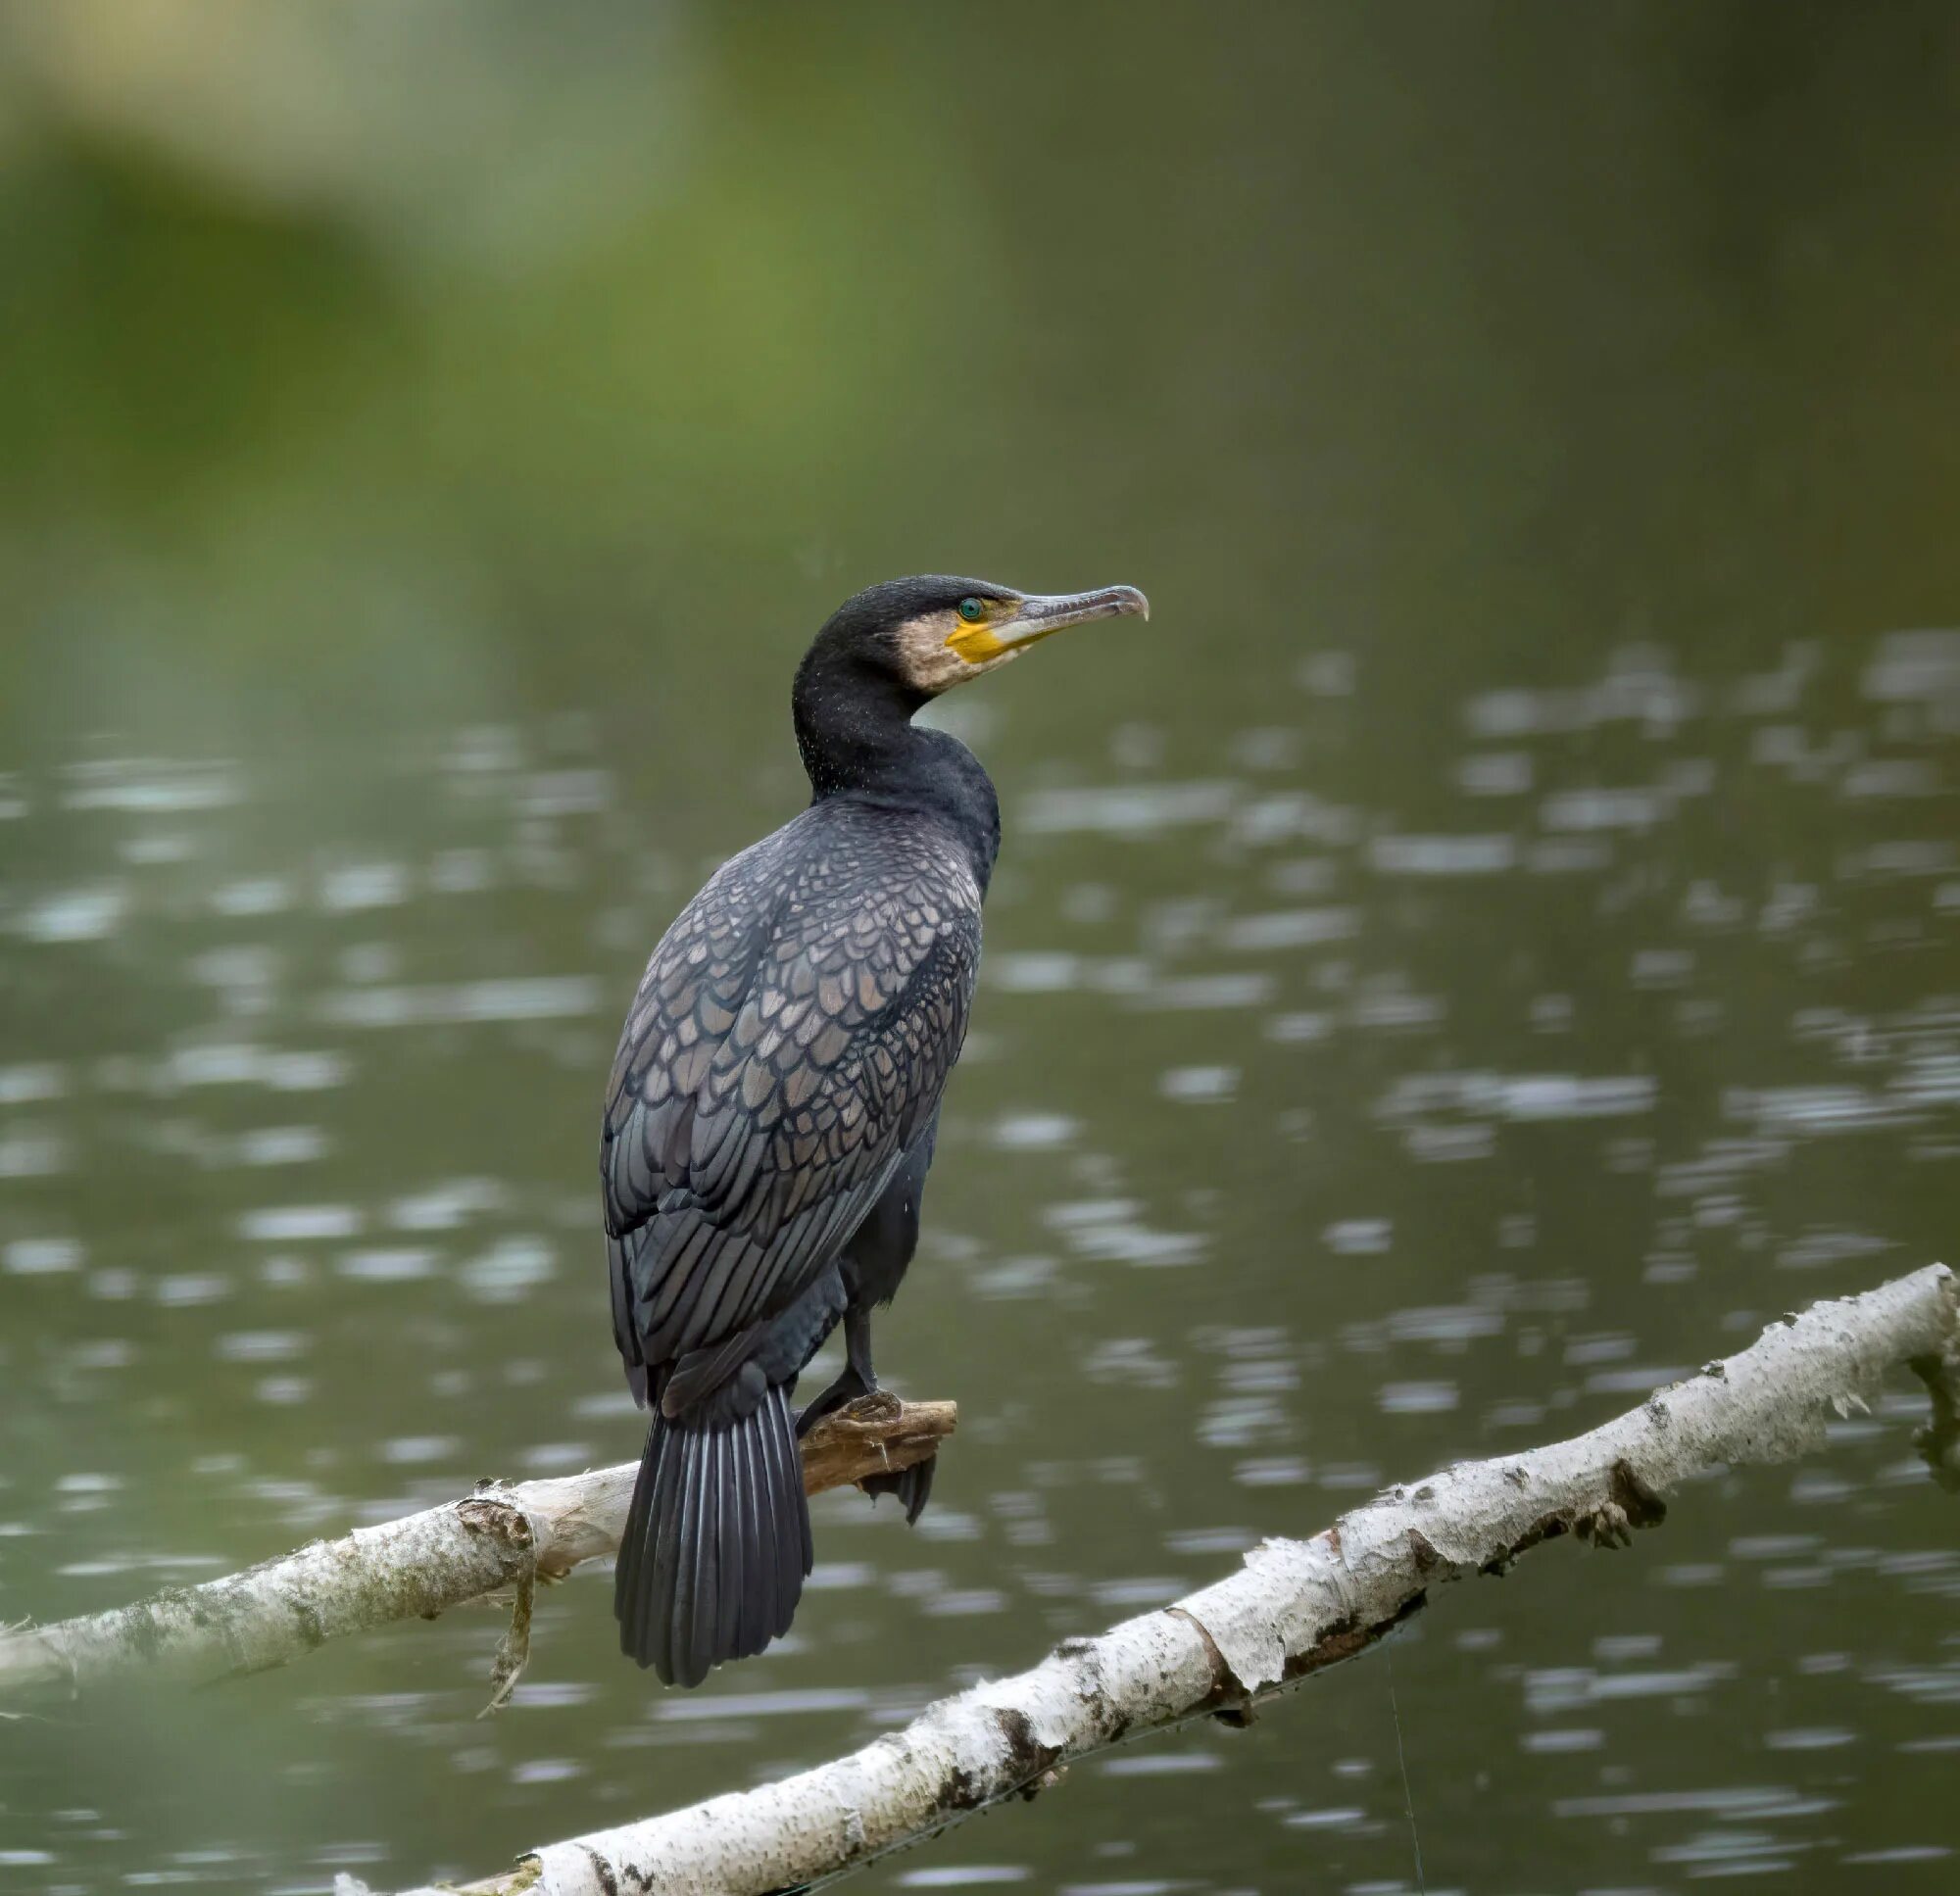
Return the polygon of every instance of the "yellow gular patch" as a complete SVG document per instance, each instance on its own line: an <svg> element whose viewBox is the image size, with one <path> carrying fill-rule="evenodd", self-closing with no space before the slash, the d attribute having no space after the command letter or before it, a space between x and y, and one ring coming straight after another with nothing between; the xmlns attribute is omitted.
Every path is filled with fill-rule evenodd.
<svg viewBox="0 0 1960 1896"><path fill-rule="evenodd" d="M984 624L961 628L946 641L947 647L967 664L979 665L1002 656L1009 649Z"/></svg>

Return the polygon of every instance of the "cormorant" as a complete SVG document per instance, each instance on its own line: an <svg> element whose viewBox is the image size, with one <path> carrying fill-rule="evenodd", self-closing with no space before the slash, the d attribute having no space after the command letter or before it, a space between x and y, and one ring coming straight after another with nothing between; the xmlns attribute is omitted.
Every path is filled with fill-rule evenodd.
<svg viewBox="0 0 1960 1896"><path fill-rule="evenodd" d="M656 948L627 1016L609 1085L600 1154L614 1335L636 1401L653 1414L616 1567L614 1603L622 1650L669 1683L699 1684L715 1663L758 1653L787 1630L813 1558L797 1437L816 1417L874 1387L868 1313L893 1296L912 1255L943 1090L963 1040L981 948L980 910L1002 836L996 790L979 760L949 733L912 726L912 715L945 689L998 668L1049 634L1087 620L1149 612L1135 588L1037 597L976 579L929 575L880 584L847 601L819 630L795 674L792 714L812 801L796 818L725 863L684 908ZM841 1319L849 1347L844 1373L793 1422L789 1402L798 1376ZM880 1481L915 1520L930 1486L931 1463Z"/></svg>

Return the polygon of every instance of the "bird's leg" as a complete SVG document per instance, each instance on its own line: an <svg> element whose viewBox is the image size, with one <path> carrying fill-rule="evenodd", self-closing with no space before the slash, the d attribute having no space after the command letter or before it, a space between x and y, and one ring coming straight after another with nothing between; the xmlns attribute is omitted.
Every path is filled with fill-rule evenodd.
<svg viewBox="0 0 1960 1896"><path fill-rule="evenodd" d="M886 1493L898 1497L908 1526L915 1524L929 1497L936 1466L936 1455L904 1470L862 1477L858 1486L874 1499ZM856 1376L864 1394L879 1388L871 1360L869 1312L853 1308L846 1317L847 1358L846 1376Z"/></svg>
<svg viewBox="0 0 1960 1896"><path fill-rule="evenodd" d="M798 1423L799 1437L817 1420L879 1388L872 1362L869 1310L855 1306L848 1310L844 1321L847 1356L846 1366L837 1379L803 1411ZM927 1503L936 1467L936 1457L931 1457L904 1470L865 1476L858 1483L872 1498L887 1494L898 1497L908 1525L914 1524Z"/></svg>
<svg viewBox="0 0 1960 1896"><path fill-rule="evenodd" d="M844 1326L846 1334L847 1367L857 1375L861 1385L860 1393L868 1394L877 1390L878 1385L871 1357L870 1318L868 1309L854 1307L847 1311Z"/></svg>
<svg viewBox="0 0 1960 1896"><path fill-rule="evenodd" d="M847 1352L846 1366L837 1378L802 1411L796 1427L800 1438L815 1422L877 1388L870 1351L869 1312L857 1307L849 1308L844 1319Z"/></svg>

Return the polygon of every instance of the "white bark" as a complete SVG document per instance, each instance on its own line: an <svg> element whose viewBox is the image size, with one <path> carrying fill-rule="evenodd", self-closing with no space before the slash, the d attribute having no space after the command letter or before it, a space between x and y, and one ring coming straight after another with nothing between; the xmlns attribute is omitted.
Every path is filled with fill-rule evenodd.
<svg viewBox="0 0 1960 1896"><path fill-rule="evenodd" d="M1351 1511L1311 1541L1268 1540L1229 1579L1097 1637L1069 1640L1033 1670L937 1702L906 1727L847 1757L757 1789L540 1849L501 1875L468 1887L482 1896L756 1896L829 1879L1009 1795L1046 1789L1069 1760L1210 1712L1232 1718L1252 1703L1365 1648L1425 1602L1436 1583L1502 1570L1522 1551L1564 1532L1611 1548L1663 1517L1662 1491L1724 1465L1785 1461L1818 1448L1830 1417L1859 1406L1886 1369L1909 1363L1935 1391L1935 1418L1921 1444L1935 1472L1955 1480L1954 1402L1960 1386L1960 1301L1951 1273L1939 1266L1771 1326L1753 1346L1586 1434L1537 1450L1455 1467Z"/></svg>
<svg viewBox="0 0 1960 1896"><path fill-rule="evenodd" d="M493 1710L507 1699L525 1662L533 1584L561 1578L578 1563L616 1551L638 1466L628 1463L576 1476L519 1483L483 1483L467 1497L328 1541L319 1541L232 1577L159 1594L129 1606L55 1625L0 1630L0 1703L35 1688L56 1686L77 1691L133 1673L196 1683L285 1663L334 1637L405 1619L433 1617L451 1607L505 1591L515 1594L513 1622L492 1669ZM806 1489L810 1493L916 1463L932 1453L956 1426L956 1406L946 1402L906 1404L881 1392L816 1424L803 1442Z"/></svg>

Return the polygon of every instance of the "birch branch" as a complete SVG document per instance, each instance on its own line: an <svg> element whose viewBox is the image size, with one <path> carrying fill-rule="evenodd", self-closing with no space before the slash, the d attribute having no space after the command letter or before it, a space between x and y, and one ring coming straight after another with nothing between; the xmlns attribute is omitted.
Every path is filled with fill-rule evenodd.
<svg viewBox="0 0 1960 1896"><path fill-rule="evenodd" d="M536 1850L508 1872L466 1887L471 1896L754 1896L821 1884L1008 1797L1050 1788L1072 1759L1210 1714L1239 1723L1255 1704L1368 1647L1422 1606L1437 1583L1503 1572L1524 1551L1566 1534L1610 1549L1664 1519L1663 1491L1723 1466L1792 1460L1822 1446L1829 1418L1861 1408L1886 1369L1909 1364L1934 1393L1934 1419L1917 1440L1935 1474L1951 1483L1960 1464L1960 1299L1952 1273L1936 1265L1870 1291L1771 1325L1754 1345L1583 1435L1534 1451L1459 1465L1353 1510L1310 1541L1267 1540L1233 1577L1094 1638L1068 1639L1035 1669L938 1701L909 1725L849 1756L771 1784ZM360 1896L361 1885L343 1876L341 1896Z"/></svg>
<svg viewBox="0 0 1960 1896"><path fill-rule="evenodd" d="M562 1578L579 1563L615 1552L634 1485L636 1462L571 1476L517 1483L482 1482L468 1497L306 1547L234 1576L167 1591L122 1608L53 1625L0 1629L0 1703L36 1688L61 1687L77 1692L131 1674L197 1683L283 1664L336 1637L410 1618L431 1618L452 1607L497 1594L514 1593L513 1620L493 1666L491 1711L505 1703L524 1666L535 1584ZM953 1402L905 1403L882 1390L817 1422L802 1443L806 1492L813 1493L923 1462L956 1429Z"/></svg>

